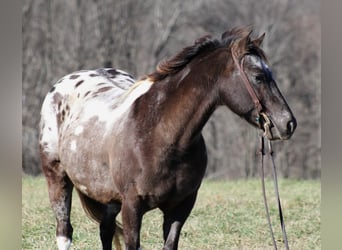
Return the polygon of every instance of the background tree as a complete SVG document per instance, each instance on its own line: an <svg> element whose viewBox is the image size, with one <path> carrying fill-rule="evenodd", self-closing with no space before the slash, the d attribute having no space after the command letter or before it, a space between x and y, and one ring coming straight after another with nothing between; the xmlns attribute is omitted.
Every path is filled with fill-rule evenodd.
<svg viewBox="0 0 342 250"><path fill-rule="evenodd" d="M138 78L153 71L158 62L173 55L199 37L209 33L218 36L226 30L239 25L253 25L256 34L267 33L263 46L278 84L288 101L298 121L298 127L291 141L274 143L279 172L282 176L292 178L319 178L321 173L320 162L320 128L321 124L320 97L320 31L319 0L296 1L292 0L262 0L258 1L246 0L191 0L187 1L177 0L116 1L112 0L95 1L87 0L68 1L64 0L24 0L22 9L23 15L22 35L23 39L23 101L23 171L35 175L40 173L40 166L38 154L38 128L40 108L44 97L54 82L67 73L81 69L88 69L104 67L117 67L132 73ZM231 178L252 177L257 175L257 163L255 154L257 147L257 131L225 108L219 108L208 122L203 132L207 142L209 161L208 178Z"/></svg>

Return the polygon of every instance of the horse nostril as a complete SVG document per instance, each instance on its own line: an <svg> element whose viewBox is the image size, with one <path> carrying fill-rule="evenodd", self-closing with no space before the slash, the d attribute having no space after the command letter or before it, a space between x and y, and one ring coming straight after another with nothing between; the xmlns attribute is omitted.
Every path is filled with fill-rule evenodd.
<svg viewBox="0 0 342 250"><path fill-rule="evenodd" d="M288 122L287 126L288 132L289 134L293 134L294 131L296 127L296 121L294 120L292 120Z"/></svg>

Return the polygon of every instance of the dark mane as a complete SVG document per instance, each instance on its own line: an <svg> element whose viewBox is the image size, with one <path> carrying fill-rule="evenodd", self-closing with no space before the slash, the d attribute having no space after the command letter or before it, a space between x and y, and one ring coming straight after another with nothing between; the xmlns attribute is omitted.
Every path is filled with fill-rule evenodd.
<svg viewBox="0 0 342 250"><path fill-rule="evenodd" d="M249 39L248 40L248 45L246 49L245 53L256 54L264 58L265 58L263 51L252 43L250 37L252 30L250 27L237 27L223 33L220 39L214 38L210 35L207 35L197 39L193 45L186 47L175 56L169 60L165 60L159 63L155 71L147 76L150 79L154 82L162 80L168 76L174 74L178 72L186 66L191 60L200 55L206 52L209 52L222 47L230 48L231 44L235 41L245 38Z"/></svg>

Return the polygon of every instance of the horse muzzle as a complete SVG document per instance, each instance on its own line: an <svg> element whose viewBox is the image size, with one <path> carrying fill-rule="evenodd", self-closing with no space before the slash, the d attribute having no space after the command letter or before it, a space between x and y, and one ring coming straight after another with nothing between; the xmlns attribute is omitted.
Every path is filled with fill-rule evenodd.
<svg viewBox="0 0 342 250"><path fill-rule="evenodd" d="M285 140L290 139L294 132L297 126L296 118L291 115L288 119L281 119L280 122L275 122L271 117L264 113L261 113L261 117L262 119L260 120L261 128L264 132L264 136L268 139L271 140Z"/></svg>

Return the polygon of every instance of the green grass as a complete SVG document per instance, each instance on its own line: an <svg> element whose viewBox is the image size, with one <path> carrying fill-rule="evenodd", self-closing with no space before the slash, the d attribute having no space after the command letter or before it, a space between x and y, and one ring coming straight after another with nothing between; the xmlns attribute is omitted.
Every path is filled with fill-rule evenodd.
<svg viewBox="0 0 342 250"><path fill-rule="evenodd" d="M236 181L216 182L204 181L199 193L195 207L183 228L179 245L179 249L199 249L203 250L222 249L273 249L264 209L260 180L240 180ZM320 208L321 194L319 181L307 181L279 180L279 186L290 249L321 249L320 228ZM22 249L57 249L55 241L55 220L49 205L46 183L43 178L24 177L22 185ZM77 195L74 193L71 218L74 229L72 249L101 249L97 224L87 218L80 205ZM160 211L154 210L145 215L141 232L141 240L143 249L147 250L162 249L162 215ZM271 181L267 181L267 190L270 204L271 216L278 246L282 249L281 241L282 237L278 217L278 212L273 191L273 185Z"/></svg>

